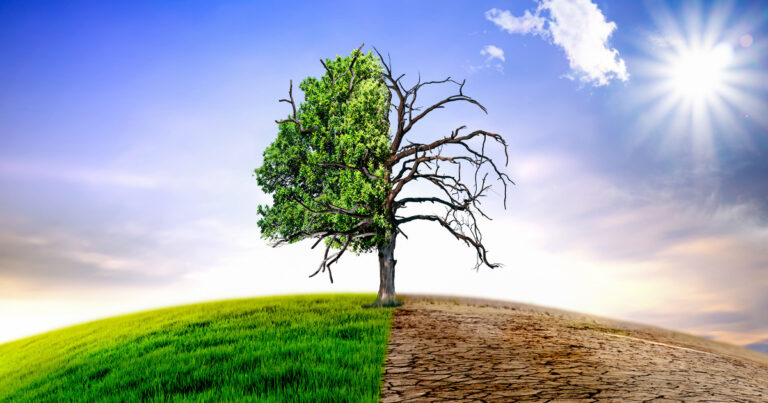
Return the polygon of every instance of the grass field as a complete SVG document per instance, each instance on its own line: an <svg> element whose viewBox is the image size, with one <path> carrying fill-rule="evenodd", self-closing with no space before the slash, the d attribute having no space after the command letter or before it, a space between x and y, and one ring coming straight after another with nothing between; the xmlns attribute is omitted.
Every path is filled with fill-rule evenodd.
<svg viewBox="0 0 768 403"><path fill-rule="evenodd" d="M212 401L253 400L267 401L357 402L378 400L392 309L366 309L361 306L373 301L376 295L309 295L303 296L245 299L199 304L132 314L75 326L0 345L0 401L42 402L47 401Z"/></svg>

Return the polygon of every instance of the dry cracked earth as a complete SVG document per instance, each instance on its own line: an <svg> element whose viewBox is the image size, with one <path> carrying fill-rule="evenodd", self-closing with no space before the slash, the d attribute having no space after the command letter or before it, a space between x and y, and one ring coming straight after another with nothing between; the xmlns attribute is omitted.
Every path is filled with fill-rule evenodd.
<svg viewBox="0 0 768 403"><path fill-rule="evenodd" d="M628 402L768 402L768 356L736 347L670 331L538 307L494 301L412 296L405 298L406 304L395 312L382 391L382 402L418 401L423 402L452 401L498 402L503 401L578 402L603 401Z"/></svg>

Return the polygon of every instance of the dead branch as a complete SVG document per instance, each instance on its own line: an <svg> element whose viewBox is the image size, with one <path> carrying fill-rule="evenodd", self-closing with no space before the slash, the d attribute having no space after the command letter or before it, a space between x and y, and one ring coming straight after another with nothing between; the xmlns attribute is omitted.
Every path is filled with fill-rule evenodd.
<svg viewBox="0 0 768 403"><path fill-rule="evenodd" d="M280 99L279 102L283 102L290 103L292 108L292 115L288 119L278 120L274 121L278 124L289 122L295 123L298 127L301 134L308 134L313 132L317 129L313 128L305 129L302 124L300 120L297 116L297 110L292 93L292 80L290 80L289 93L289 99Z"/></svg>
<svg viewBox="0 0 768 403"><path fill-rule="evenodd" d="M475 248L477 255L478 261L474 269L478 269L483 263L490 268L497 268L502 264L489 262L487 258L487 251L482 242L482 236L474 221L474 217L472 216L472 223L460 221L457 217L451 217L451 214L447 214L445 218L434 215L417 215L396 219L397 226L402 225L412 221L421 220L437 222L452 235L457 239L464 242L468 246Z"/></svg>

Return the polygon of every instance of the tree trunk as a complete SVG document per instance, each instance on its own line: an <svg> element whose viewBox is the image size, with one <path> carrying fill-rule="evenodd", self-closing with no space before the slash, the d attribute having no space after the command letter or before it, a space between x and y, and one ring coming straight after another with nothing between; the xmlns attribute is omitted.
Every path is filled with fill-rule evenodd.
<svg viewBox="0 0 768 403"><path fill-rule="evenodd" d="M395 298L395 288L394 281L396 260L394 258L394 251L396 244L397 231L393 231L385 243L379 247L378 253L380 268L380 286L377 299L373 306L382 306L387 307L398 306L402 304Z"/></svg>

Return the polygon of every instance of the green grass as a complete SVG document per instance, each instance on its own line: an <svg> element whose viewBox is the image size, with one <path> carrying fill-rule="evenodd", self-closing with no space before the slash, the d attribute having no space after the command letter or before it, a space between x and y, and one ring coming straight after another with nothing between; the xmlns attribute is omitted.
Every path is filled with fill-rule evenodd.
<svg viewBox="0 0 768 403"><path fill-rule="evenodd" d="M0 345L0 401L42 402L47 401L257 401L358 402L378 400L392 309L366 309L361 306L374 300L376 295L309 295L235 300L191 305L126 315L75 326Z"/></svg>

